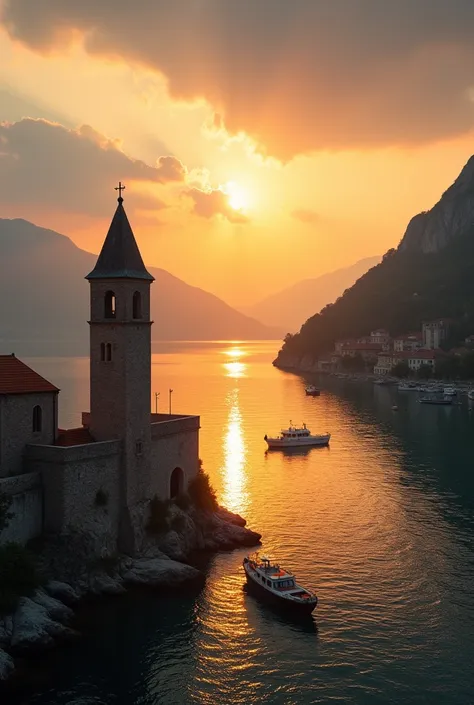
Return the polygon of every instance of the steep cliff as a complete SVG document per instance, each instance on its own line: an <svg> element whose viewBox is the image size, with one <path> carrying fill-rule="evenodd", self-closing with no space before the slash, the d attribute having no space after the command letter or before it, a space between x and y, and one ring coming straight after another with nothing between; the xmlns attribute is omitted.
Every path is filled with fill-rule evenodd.
<svg viewBox="0 0 474 705"><path fill-rule="evenodd" d="M336 339L350 338L368 334L371 330L381 327L387 328L392 335L419 329L423 320L451 318L452 343L456 343L474 332L474 183L474 157L472 157L454 183L443 195L438 203L428 212L419 214L412 219L398 248L387 253L380 264L367 272L332 305L327 306L319 313L309 318L296 335L287 338L275 362L277 366L296 369L311 368L317 357L332 350Z"/></svg>
<svg viewBox="0 0 474 705"><path fill-rule="evenodd" d="M467 163L456 180L447 190L431 210L420 213L413 217L409 224L399 247L400 251L416 251L426 253L438 252L444 248L452 241L464 233L474 222L474 156L472 156Z"/></svg>

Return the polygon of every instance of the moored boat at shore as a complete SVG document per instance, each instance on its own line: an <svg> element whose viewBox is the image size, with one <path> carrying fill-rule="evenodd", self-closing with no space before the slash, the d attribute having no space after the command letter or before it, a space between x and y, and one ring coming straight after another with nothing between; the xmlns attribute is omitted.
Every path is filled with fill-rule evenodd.
<svg viewBox="0 0 474 705"><path fill-rule="evenodd" d="M424 396L419 399L420 403L424 404L441 405L447 406L453 404L453 400L452 396L444 396L440 397L435 395Z"/></svg>
<svg viewBox="0 0 474 705"><path fill-rule="evenodd" d="M398 386L398 391L419 391L419 386L413 383L400 383Z"/></svg>
<svg viewBox="0 0 474 705"><path fill-rule="evenodd" d="M311 446L328 446L331 436L329 433L317 435L313 435L304 423L301 428L293 426L291 420L289 428L281 430L280 435L273 437L266 435L263 437L270 449L306 447Z"/></svg>
<svg viewBox="0 0 474 705"><path fill-rule="evenodd" d="M314 385L310 385L306 387L305 388L305 392L307 396L320 396L320 390L316 387Z"/></svg>
<svg viewBox="0 0 474 705"><path fill-rule="evenodd" d="M277 564L272 563L270 559L266 556L259 557L259 553L243 558L243 564L249 588L253 588L262 598L283 609L302 614L309 614L316 608L318 600L317 596L297 583L295 575L283 569Z"/></svg>
<svg viewBox="0 0 474 705"><path fill-rule="evenodd" d="M457 394L457 390L455 387L451 386L446 386L448 387L444 387L443 392L444 395L447 396L456 396Z"/></svg>

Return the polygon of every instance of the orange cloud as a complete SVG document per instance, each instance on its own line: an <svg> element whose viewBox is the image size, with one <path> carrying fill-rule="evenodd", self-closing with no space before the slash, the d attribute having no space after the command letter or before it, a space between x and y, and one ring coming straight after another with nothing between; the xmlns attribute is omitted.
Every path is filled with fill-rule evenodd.
<svg viewBox="0 0 474 705"><path fill-rule="evenodd" d="M217 215L221 215L233 223L244 223L248 222L248 218L241 213L230 206L227 195L221 189L213 189L206 191L192 187L185 194L190 197L194 203L193 212L202 217L209 219Z"/></svg>
<svg viewBox="0 0 474 705"><path fill-rule="evenodd" d="M150 166L139 160L134 160L121 151L119 141L109 139L89 126L83 126L77 129L68 129L56 123L29 118L13 123L0 123L0 202L9 206L38 204L54 209L91 215L103 215L104 208L110 208L111 189L119 178L152 186L172 182L184 183L186 172L184 165L174 156L163 156L158 159L156 167ZM134 196L135 207L158 209L164 206L149 188L145 191L138 188Z"/></svg>
<svg viewBox="0 0 474 705"><path fill-rule="evenodd" d="M187 0L135 0L134 4L126 0L53 0L6 0L2 21L12 37L39 51L61 49L81 37L87 51L149 66L166 76L172 96L188 100L204 97L219 114L213 128L225 126L233 135L243 130L271 154L283 159L316 149L425 143L465 133L473 126L472 85L474 10L473 0L398 0L390 3L373 0L207 0L191 3Z"/></svg>

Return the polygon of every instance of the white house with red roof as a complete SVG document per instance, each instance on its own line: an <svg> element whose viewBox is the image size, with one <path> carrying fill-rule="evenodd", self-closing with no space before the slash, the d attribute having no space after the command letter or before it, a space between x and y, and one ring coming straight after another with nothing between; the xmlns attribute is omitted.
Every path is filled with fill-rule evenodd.
<svg viewBox="0 0 474 705"><path fill-rule="evenodd" d="M150 288L153 278L146 269L124 209L120 190L117 208L95 267L86 277L90 284L90 410L82 413L82 427L73 429L58 429L58 389L13 355L0 355L0 492L10 496L13 518L0 536L0 541L13 540L24 542L44 532L62 533L71 529L88 533L96 539L97 550L134 552L139 546L150 500L155 496L165 500L179 495L199 470L198 443L200 420L198 416L151 414L151 341Z"/></svg>

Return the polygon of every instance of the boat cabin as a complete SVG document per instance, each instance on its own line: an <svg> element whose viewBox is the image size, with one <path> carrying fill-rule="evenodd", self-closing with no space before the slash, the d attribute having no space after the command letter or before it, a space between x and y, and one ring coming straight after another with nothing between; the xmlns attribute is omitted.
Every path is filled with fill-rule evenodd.
<svg viewBox="0 0 474 705"><path fill-rule="evenodd" d="M256 573L262 584L277 590L287 590L294 589L296 586L294 576L278 566L279 565L272 565L270 559L262 557L260 562L254 561L252 566Z"/></svg>
<svg viewBox="0 0 474 705"><path fill-rule="evenodd" d="M310 431L306 427L304 423L302 428L298 428L291 426L287 429L282 429L281 434L282 438L302 438L310 436Z"/></svg>

